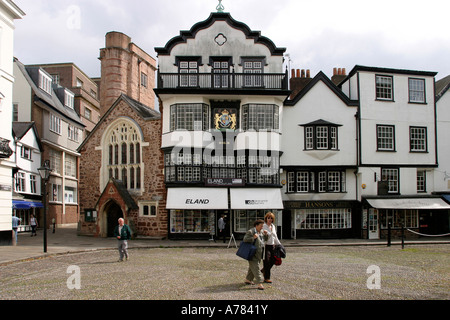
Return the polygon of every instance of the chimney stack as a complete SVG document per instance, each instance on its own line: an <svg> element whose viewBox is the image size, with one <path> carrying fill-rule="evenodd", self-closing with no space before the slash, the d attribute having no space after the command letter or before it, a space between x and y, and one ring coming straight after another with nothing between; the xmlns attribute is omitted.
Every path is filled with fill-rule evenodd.
<svg viewBox="0 0 450 320"><path fill-rule="evenodd" d="M335 68L337 67L333 68L333 75L331 79L334 84L337 85L340 83L347 77L345 68Z"/></svg>
<svg viewBox="0 0 450 320"><path fill-rule="evenodd" d="M310 74L310 70L308 69L295 69L297 70L292 69L291 72L290 86L291 92L290 99L292 99L308 84L311 80ZM295 73L297 75L294 77Z"/></svg>

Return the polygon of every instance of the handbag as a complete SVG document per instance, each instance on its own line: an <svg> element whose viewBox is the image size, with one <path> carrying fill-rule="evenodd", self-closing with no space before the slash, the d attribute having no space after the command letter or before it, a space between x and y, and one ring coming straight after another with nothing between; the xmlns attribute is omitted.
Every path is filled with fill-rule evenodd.
<svg viewBox="0 0 450 320"><path fill-rule="evenodd" d="M282 259L276 256L272 257L274 258L274 265L278 266L282 264Z"/></svg>
<svg viewBox="0 0 450 320"><path fill-rule="evenodd" d="M286 251L284 246L280 243L275 247L274 255L279 258L286 258Z"/></svg>
<svg viewBox="0 0 450 320"><path fill-rule="evenodd" d="M255 254L257 249L255 245L255 241L252 243L242 241L236 253L236 255L242 258L247 260L251 260Z"/></svg>

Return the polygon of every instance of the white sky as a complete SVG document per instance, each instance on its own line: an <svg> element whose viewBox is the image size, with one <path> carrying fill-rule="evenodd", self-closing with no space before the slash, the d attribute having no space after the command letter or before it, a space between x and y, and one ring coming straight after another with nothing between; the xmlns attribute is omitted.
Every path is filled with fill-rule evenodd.
<svg viewBox="0 0 450 320"><path fill-rule="evenodd" d="M291 59L290 67L297 69L310 69L313 76L322 71L331 78L333 67L347 68L347 73L356 65L430 71L438 72L437 80L450 74L450 33L448 29L449 0L379 0L375 1L351 0L223 0L225 11L230 13L232 17L272 40L279 47L285 47ZM195 23L206 20L211 12L215 12L218 0L13 0L27 15L16 22L14 55L24 64L73 62L92 78L100 76L99 50L104 47L106 32L119 31L131 37L133 42L156 59L155 47L162 47L182 30L189 30Z"/></svg>

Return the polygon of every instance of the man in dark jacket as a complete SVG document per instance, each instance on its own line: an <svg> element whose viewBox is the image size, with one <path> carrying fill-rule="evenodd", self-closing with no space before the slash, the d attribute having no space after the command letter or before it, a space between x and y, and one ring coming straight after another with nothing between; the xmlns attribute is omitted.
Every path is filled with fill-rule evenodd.
<svg viewBox="0 0 450 320"><path fill-rule="evenodd" d="M119 262L123 261L123 260L124 255L127 261L129 259L128 250L128 246L127 241L132 238L131 237L131 231L128 225L124 224L124 219L119 217L118 222L118 227L117 225L114 232L114 236L117 237L118 241L119 258Z"/></svg>

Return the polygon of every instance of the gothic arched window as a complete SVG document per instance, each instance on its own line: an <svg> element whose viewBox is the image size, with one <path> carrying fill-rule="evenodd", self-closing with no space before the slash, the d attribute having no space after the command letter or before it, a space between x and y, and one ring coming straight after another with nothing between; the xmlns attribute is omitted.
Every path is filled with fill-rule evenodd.
<svg viewBox="0 0 450 320"><path fill-rule="evenodd" d="M123 182L127 189L137 191L141 189L141 158L142 135L136 124L127 119L121 119L113 124L106 132L107 135L104 140L104 145L103 147L105 158L102 164L106 166L104 172L108 178L114 178Z"/></svg>

